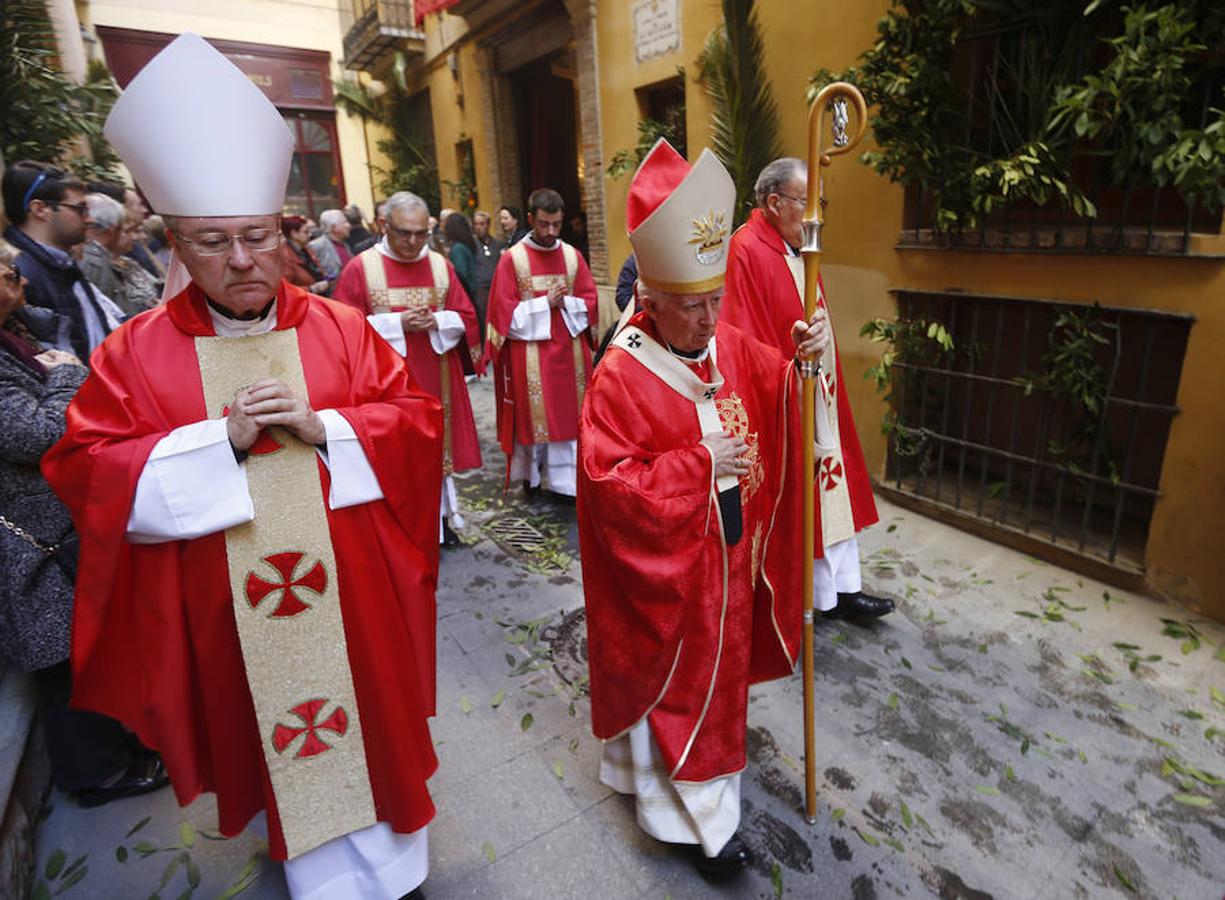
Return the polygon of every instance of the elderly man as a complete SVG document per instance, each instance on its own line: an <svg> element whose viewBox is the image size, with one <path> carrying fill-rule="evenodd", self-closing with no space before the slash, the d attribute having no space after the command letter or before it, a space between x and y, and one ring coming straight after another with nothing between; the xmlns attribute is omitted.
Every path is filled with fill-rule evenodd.
<svg viewBox="0 0 1225 900"><path fill-rule="evenodd" d="M463 356L473 359L480 355L476 315L456 273L446 257L427 247L428 208L423 199L406 191L394 194L384 203L385 235L378 244L359 255L344 268L332 297L359 310L405 361L416 382L441 401L446 419L443 452L443 484L440 514L442 545L455 548L460 542L452 526L462 527L453 474L481 467L479 442L464 375Z"/></svg>
<svg viewBox="0 0 1225 900"><path fill-rule="evenodd" d="M108 298L90 284L71 255L70 248L84 241L90 218L84 185L56 168L35 162L24 161L13 164L4 172L2 189L5 213L10 223L3 236L20 253L14 267L28 282L25 294L29 306L51 309L71 322L70 341L73 354L83 361L88 360L91 352L120 322L122 314Z"/></svg>
<svg viewBox="0 0 1225 900"><path fill-rule="evenodd" d="M484 341L486 312L490 287L497 264L506 246L505 242L494 236L490 230L491 220L490 213L478 210L473 217L473 232L477 247L474 284L475 295L472 299L477 313L482 342Z"/></svg>
<svg viewBox="0 0 1225 900"><path fill-rule="evenodd" d="M324 273L328 280L334 284L340 273L353 256L346 242L350 234L351 226L344 213L338 209L329 209L321 213L319 223L323 233L308 244L321 263Z"/></svg>
<svg viewBox="0 0 1225 900"><path fill-rule="evenodd" d="M89 240L86 244L80 267L90 282L112 300L127 317L155 306L160 296L159 284L137 261L127 256L134 246L134 229L140 228L131 219L124 206L102 192L87 195L91 221L87 229Z"/></svg>
<svg viewBox="0 0 1225 900"><path fill-rule="evenodd" d="M878 520L868 472L857 435L835 341L831 340L822 357L822 372L818 385L818 402L824 405L830 427L829 448L821 456L815 481L816 530L814 544L814 606L827 617L868 619L883 616L895 609L893 601L863 594L856 534ZM807 167L796 158L781 158L764 167L754 187L758 206L732 238L727 270L726 320L786 355L790 354L789 325L803 310L804 270L799 250L807 191ZM819 287L819 309L828 317L823 285Z"/></svg>
<svg viewBox="0 0 1225 900"><path fill-rule="evenodd" d="M586 262L574 247L560 240L565 204L557 192L543 187L530 194L528 218L533 231L503 254L496 267L487 310L488 355L495 361L498 437L508 463L508 482L522 481L529 496L539 489L543 475L555 497L574 498L578 416L592 365L592 330L598 322L596 287Z"/></svg>
<svg viewBox="0 0 1225 900"><path fill-rule="evenodd" d="M415 386L398 355L354 312L283 281L279 220L293 148L282 117L245 75L196 35L182 35L150 62L115 103L104 131L160 215L192 281L167 303L118 331L95 355L95 368L68 410L66 435L44 459L44 472L73 515L82 546L73 625L74 705L117 717L162 755L180 803L214 791L222 834L235 835L261 810L266 812L270 855L284 864L294 898L397 898L418 887L428 868L425 826L435 812L424 782L437 766L426 722L434 703L434 600L442 424L438 402Z"/></svg>
<svg viewBox="0 0 1225 900"><path fill-rule="evenodd" d="M606 742L599 776L606 785L635 797L639 827L660 841L701 847L693 856L700 871L709 876L733 876L750 861L750 850L736 834L740 818L740 772L744 769L748 686L791 673L799 648L802 606L800 505L791 489L801 465L794 365L720 320L720 300L735 188L726 170L707 149L692 168L662 139L645 158L630 187L626 220L639 270L638 293L644 307L617 335L593 378L581 417L578 516L588 627L593 731ZM793 348L814 354L826 341L824 321L816 316L811 325L793 322Z"/></svg>

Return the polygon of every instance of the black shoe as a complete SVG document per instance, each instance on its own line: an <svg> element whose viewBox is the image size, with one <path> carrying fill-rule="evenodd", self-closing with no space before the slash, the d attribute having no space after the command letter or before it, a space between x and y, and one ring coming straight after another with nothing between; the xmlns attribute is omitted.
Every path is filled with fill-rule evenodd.
<svg viewBox="0 0 1225 900"><path fill-rule="evenodd" d="M833 619L856 619L879 618L895 610L895 602L889 599L879 598L864 594L860 592L853 593L838 593L838 603L833 609L821 613L822 617Z"/></svg>
<svg viewBox="0 0 1225 900"><path fill-rule="evenodd" d="M455 548L462 545L462 541L446 520L444 519L442 523L442 538L440 542L441 546L447 548Z"/></svg>
<svg viewBox="0 0 1225 900"><path fill-rule="evenodd" d="M526 498L531 499L536 498L541 492L541 485L532 486L529 481L525 479L522 483L524 494Z"/></svg>
<svg viewBox="0 0 1225 900"><path fill-rule="evenodd" d="M699 844L695 848L694 863L700 874L708 878L719 880L731 878L739 873L753 862L753 855L751 850L738 834L734 834L715 857L706 857Z"/></svg>
<svg viewBox="0 0 1225 900"><path fill-rule="evenodd" d="M412 891L400 898L400 900L425 900L425 895L419 886Z"/></svg>
<svg viewBox="0 0 1225 900"><path fill-rule="evenodd" d="M548 493L549 499L556 505L560 506L575 507L576 503L576 497L560 493L550 490Z"/></svg>
<svg viewBox="0 0 1225 900"><path fill-rule="evenodd" d="M169 784L169 779L161 758L155 754L147 754L133 762L115 782L109 785L87 789L77 792L76 799L81 807L90 808L97 807L112 801L155 791Z"/></svg>

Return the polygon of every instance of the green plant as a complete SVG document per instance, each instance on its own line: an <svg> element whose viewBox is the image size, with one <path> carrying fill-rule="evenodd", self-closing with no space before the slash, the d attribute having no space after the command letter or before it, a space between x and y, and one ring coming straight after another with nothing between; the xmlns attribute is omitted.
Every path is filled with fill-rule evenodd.
<svg viewBox="0 0 1225 900"><path fill-rule="evenodd" d="M734 224L742 223L753 204L753 187L760 170L781 154L778 112L764 65L764 49L753 0L723 0L724 24L710 34L698 58L699 78L712 102L712 149L732 175L737 191Z"/></svg>
<svg viewBox="0 0 1225 900"><path fill-rule="evenodd" d="M898 373L894 366L928 364L946 358L954 352L954 338L941 322L920 318L891 320L880 318L870 320L860 329L860 336L887 345L877 365L869 368L863 377L873 379L877 393L882 393L889 407L882 421L882 432L893 437L895 450L899 456L914 456L927 444L927 430L903 425L901 381L907 377L906 372ZM912 392L907 399L907 405L929 403L930 397Z"/></svg>
<svg viewBox="0 0 1225 900"><path fill-rule="evenodd" d="M58 69L55 33L43 0L9 0L0 7L0 152L9 163L26 158L61 164L83 177L115 180L117 158L101 134L104 121L119 91L102 63L91 63L86 83L77 86Z"/></svg>
<svg viewBox="0 0 1225 900"><path fill-rule="evenodd" d="M615 152L606 168L606 176L611 179L617 179L628 173L635 171L650 150L660 138L664 138L675 147L678 142L677 128L673 125L650 118L639 121L637 128L639 135L636 145L632 149L624 148Z"/></svg>
<svg viewBox="0 0 1225 900"><path fill-rule="evenodd" d="M407 126L411 98L405 90L401 71L396 71L397 80L394 85L376 93L354 81L334 81L335 104L344 111L385 127L391 136L377 140L376 147L392 161L390 169L372 165L372 169L381 175L377 188L385 196L400 191L409 191L423 198L431 209L437 210L441 205L437 166L410 134Z"/></svg>

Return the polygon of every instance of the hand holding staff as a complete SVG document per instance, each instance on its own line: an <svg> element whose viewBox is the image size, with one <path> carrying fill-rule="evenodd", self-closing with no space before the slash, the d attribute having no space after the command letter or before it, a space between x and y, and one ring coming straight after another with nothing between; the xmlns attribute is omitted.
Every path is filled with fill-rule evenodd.
<svg viewBox="0 0 1225 900"><path fill-rule="evenodd" d="M833 157L849 152L863 137L868 122L866 103L858 89L846 82L835 82L822 89L811 107L809 120L808 185L802 252L805 266L805 319L811 322L816 311L821 253L821 229L824 224L822 167L830 165ZM816 822L816 782L813 635L813 549L815 545L815 516L814 495L815 379L821 367L814 355L801 360L804 464L805 488L803 494L804 506L803 589L805 593L803 618L803 668L805 746L806 818L811 825ZM830 148L823 147L826 111L833 113L833 139ZM849 105L855 108L855 128L852 133L847 130Z"/></svg>

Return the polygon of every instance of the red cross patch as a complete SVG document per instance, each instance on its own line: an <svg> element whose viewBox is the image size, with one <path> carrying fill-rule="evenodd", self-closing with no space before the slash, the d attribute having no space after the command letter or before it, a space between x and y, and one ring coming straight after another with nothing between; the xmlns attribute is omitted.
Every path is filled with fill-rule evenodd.
<svg viewBox="0 0 1225 900"><path fill-rule="evenodd" d="M319 713L328 701L324 698L317 698L303 702L288 711L304 723L300 726L290 726L279 723L275 726L272 737L272 744L277 753L282 754L298 737L306 735L298 751L294 755L298 758L308 758L324 753L332 747L319 736L318 731L323 730L331 731L339 737L344 736L348 728L348 718L343 708L339 706L325 719L318 721Z"/></svg>
<svg viewBox="0 0 1225 900"><path fill-rule="evenodd" d="M252 609L256 609L270 594L280 591L279 602L270 614L270 618L292 617L311 607L299 597L298 591L305 589L321 596L327 586L327 573L321 562L317 560L300 578L293 577L305 555L299 552L282 552L263 557L262 561L272 567L280 575L280 581L267 581L252 571L248 574L245 585L245 595Z"/></svg>
<svg viewBox="0 0 1225 900"><path fill-rule="evenodd" d="M839 460L834 457L827 457L822 460L820 468L820 476L822 489L827 490L831 490L840 484L843 474L843 469Z"/></svg>

